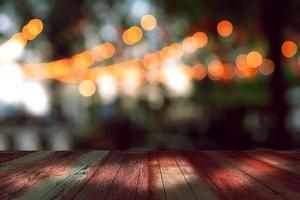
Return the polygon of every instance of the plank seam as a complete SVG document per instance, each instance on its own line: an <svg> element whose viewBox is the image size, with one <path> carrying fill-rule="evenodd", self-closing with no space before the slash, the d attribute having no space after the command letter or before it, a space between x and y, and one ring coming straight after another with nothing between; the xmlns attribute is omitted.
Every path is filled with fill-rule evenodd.
<svg viewBox="0 0 300 200"><path fill-rule="evenodd" d="M189 183L184 174L182 171L182 170L179 165L175 157L175 155L176 154L172 153L173 160L177 163L176 164L184 178L187 183L189 187L193 193L196 199L199 200L194 191L192 188L191 184Z"/></svg>

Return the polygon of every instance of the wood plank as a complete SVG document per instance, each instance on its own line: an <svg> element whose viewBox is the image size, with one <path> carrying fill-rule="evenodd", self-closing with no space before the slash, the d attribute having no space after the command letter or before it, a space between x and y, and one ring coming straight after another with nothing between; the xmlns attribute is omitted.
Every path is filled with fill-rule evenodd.
<svg viewBox="0 0 300 200"><path fill-rule="evenodd" d="M195 194L193 192L191 188L183 175L180 170L176 162L173 158L172 153L168 152L169 153L163 152L165 153L159 152L161 153L157 153L158 158L161 172L162 179L164 187L165 192L167 199L178 200L184 199L187 200L196 200Z"/></svg>
<svg viewBox="0 0 300 200"><path fill-rule="evenodd" d="M284 170L286 170L296 174L296 175L300 176L300 160L290 159L290 157L286 156L286 155L271 151L265 151L263 152L247 152L247 154L248 154L259 160L263 161L271 165L273 165Z"/></svg>
<svg viewBox="0 0 300 200"><path fill-rule="evenodd" d="M73 189L65 195L63 199L89 200L96 199L105 199L108 192L112 185L114 180L119 172L123 164L124 164L123 161L125 157L124 153L118 152L111 152L107 159L106 159L100 167L98 164L98 166L94 173L92 173L86 177L85 181L84 182L81 187L77 187Z"/></svg>
<svg viewBox="0 0 300 200"><path fill-rule="evenodd" d="M61 171L56 170L58 163L60 166L66 164L63 162L67 161L72 154L64 152L60 152L51 155L45 158L40 159L34 162L24 164L8 170L1 174L0 179L0 199L9 199L19 195L24 192L31 187L35 186L37 182L50 177L55 173L63 173L64 168L60 169Z"/></svg>
<svg viewBox="0 0 300 200"><path fill-rule="evenodd" d="M233 163L241 170L258 181L271 189L276 193L281 196L285 197L287 199L300 199L300 192L299 194L300 188L300 180L289 173L277 167L261 161L256 159L252 157L246 153L234 152L224 152L224 156L225 155L231 158L227 160Z"/></svg>
<svg viewBox="0 0 300 200"><path fill-rule="evenodd" d="M166 200L166 195L164 189L160 168L158 159L155 152L149 152L149 175L149 199L152 200Z"/></svg>
<svg viewBox="0 0 300 200"><path fill-rule="evenodd" d="M224 169L224 173L225 173L229 176L242 187L247 191L257 198L260 199L271 199L278 200L285 199L284 197L277 194L277 192L256 181L253 177L249 176L242 171L235 165L231 162L228 162L228 161L224 155L220 152L214 152L210 151L208 152L201 152L202 155L213 162L219 168L220 168Z"/></svg>
<svg viewBox="0 0 300 200"><path fill-rule="evenodd" d="M147 153L144 153L143 157L141 161L141 166L139 174L138 185L136 197L136 200L142 200L149 199L149 157Z"/></svg>
<svg viewBox="0 0 300 200"><path fill-rule="evenodd" d="M0 164L4 163L17 158L21 156L23 156L32 152L20 151L18 152L0 152Z"/></svg>
<svg viewBox="0 0 300 200"><path fill-rule="evenodd" d="M202 171L212 182L214 184L215 184L218 189L218 191L214 190L218 193L220 199L226 198L231 199L256 199L252 194L245 190L242 186L224 172L226 170L221 167L217 166L210 160L206 158L198 152L187 152L186 154L188 158L189 158L191 162L197 169Z"/></svg>
<svg viewBox="0 0 300 200"><path fill-rule="evenodd" d="M189 161L181 154L177 152L173 154L175 160L181 172L184 176L189 185L197 198L198 199L202 199L217 200L218 198L215 194L213 190L209 188L209 187L205 181L196 171Z"/></svg>
<svg viewBox="0 0 300 200"><path fill-rule="evenodd" d="M47 179L38 183L37 187L34 187L18 198L18 199L22 200L39 199L61 199L64 193L68 192L73 187L79 184L84 180L86 171L88 171L90 166L94 163L103 159L107 152L92 151L82 155L78 155L74 153L74 157L72 158L71 162L66 162L67 168L63 173L59 174L54 174Z"/></svg>
<svg viewBox="0 0 300 200"><path fill-rule="evenodd" d="M110 200L123 200L134 199L136 198L138 181L140 168L141 167L142 155L141 153L126 153L124 163L121 168L118 174L114 180L109 192L108 193L105 199Z"/></svg>
<svg viewBox="0 0 300 200"><path fill-rule="evenodd" d="M14 168L23 164L32 162L46 157L54 153L50 151L39 151L37 152L30 152L24 153L24 155L0 164L0 173L11 168Z"/></svg>

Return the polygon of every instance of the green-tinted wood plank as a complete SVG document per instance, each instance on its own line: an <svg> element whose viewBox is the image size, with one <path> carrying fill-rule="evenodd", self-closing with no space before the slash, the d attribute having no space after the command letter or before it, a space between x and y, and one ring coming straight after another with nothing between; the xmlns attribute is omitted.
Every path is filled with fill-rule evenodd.
<svg viewBox="0 0 300 200"><path fill-rule="evenodd" d="M50 151L37 151L39 152L34 152L17 158L13 160L7 161L9 162L1 163L0 166L0 173L4 171L9 169L10 168L15 167L22 164L32 162L39 159L44 158L52 154L54 152Z"/></svg>
<svg viewBox="0 0 300 200"><path fill-rule="evenodd" d="M102 164L103 160L107 156L108 152L109 151L97 151L99 152L95 152L95 156L94 156L89 160L85 162L82 166L78 166L78 170L74 169L74 170L69 172L69 176L65 175L66 178L60 177L52 180L46 181L48 182L43 184L47 187L55 182L56 182L54 188L43 196L43 199L63 199L65 194L66 194L75 188L78 187L82 186L82 185L86 179L89 173L93 173L94 172L92 169ZM84 162L84 159L78 159Z"/></svg>
<svg viewBox="0 0 300 200"><path fill-rule="evenodd" d="M70 189L67 184L72 184L72 179L76 184L76 178L81 178L77 175L77 173L86 168L94 162L100 157L104 156L107 152L98 152L94 151L92 152L86 153L76 158L76 163L75 161L73 166L71 163L68 167L67 171L63 173L56 176L52 176L48 179L46 179L38 183L37 187L32 188L17 198L21 200L42 199L47 199L51 198L52 194L56 195L56 189L60 190L61 186L67 186L65 189ZM62 188L63 189L65 188L63 187Z"/></svg>

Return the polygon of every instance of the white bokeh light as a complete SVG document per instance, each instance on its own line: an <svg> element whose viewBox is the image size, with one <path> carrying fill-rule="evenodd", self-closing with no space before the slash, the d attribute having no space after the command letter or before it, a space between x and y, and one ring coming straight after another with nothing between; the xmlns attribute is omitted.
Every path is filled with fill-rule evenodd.
<svg viewBox="0 0 300 200"><path fill-rule="evenodd" d="M1 103L10 104L18 104L20 101L21 97L21 93L24 79L22 71L18 65L14 63L5 63L7 64L0 65L0 101Z"/></svg>
<svg viewBox="0 0 300 200"><path fill-rule="evenodd" d="M165 84L170 93L171 96L186 96L190 95L192 88L192 84L190 79L184 71L180 66L178 62L174 60L168 60L163 66L162 72L165 78Z"/></svg>
<svg viewBox="0 0 300 200"><path fill-rule="evenodd" d="M49 98L45 89L42 84L38 82L29 81L24 83L23 89L22 102L24 106L27 111L34 115L41 116L46 114L49 110Z"/></svg>
<svg viewBox="0 0 300 200"><path fill-rule="evenodd" d="M105 103L110 103L114 101L117 96L118 92L118 88L117 83L113 76L108 74L103 74L103 75L99 77L97 82L98 86L98 92L104 104Z"/></svg>

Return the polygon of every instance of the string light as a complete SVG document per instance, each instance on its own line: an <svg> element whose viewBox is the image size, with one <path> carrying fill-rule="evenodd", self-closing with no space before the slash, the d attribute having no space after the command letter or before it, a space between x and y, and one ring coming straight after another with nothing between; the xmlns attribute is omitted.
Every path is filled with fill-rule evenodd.
<svg viewBox="0 0 300 200"><path fill-rule="evenodd" d="M217 30L219 34L223 37L228 37L233 31L233 26L231 22L227 20L224 20L220 21L217 25Z"/></svg>
<svg viewBox="0 0 300 200"><path fill-rule="evenodd" d="M286 41L284 42L283 43L281 49L282 53L285 57L290 58L294 56L297 52L297 46L295 42L291 41Z"/></svg>
<svg viewBox="0 0 300 200"><path fill-rule="evenodd" d="M90 80L85 80L81 82L79 86L79 91L82 96L88 97L92 96L95 92L96 90L96 86L94 82Z"/></svg>
<svg viewBox="0 0 300 200"><path fill-rule="evenodd" d="M156 18L152 15L148 15L150 14L143 16L140 22L141 26L144 30L150 31L154 29L156 26L157 22Z"/></svg>
<svg viewBox="0 0 300 200"><path fill-rule="evenodd" d="M140 41L143 37L143 33L141 29L140 28L136 26L132 26L132 27L124 31L123 35L122 36L124 43L128 45L133 45Z"/></svg>

